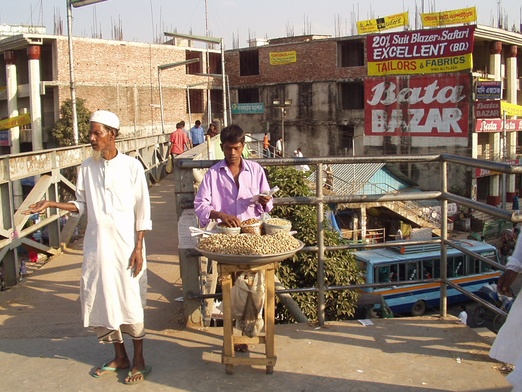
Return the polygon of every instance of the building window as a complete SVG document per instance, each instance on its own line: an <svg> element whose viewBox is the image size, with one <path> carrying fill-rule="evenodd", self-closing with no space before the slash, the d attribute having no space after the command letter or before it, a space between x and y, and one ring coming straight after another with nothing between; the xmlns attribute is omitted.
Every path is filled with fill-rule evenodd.
<svg viewBox="0 0 522 392"><path fill-rule="evenodd" d="M203 113L204 111L204 90L198 89L190 89L188 90L187 105L188 111L191 113Z"/></svg>
<svg viewBox="0 0 522 392"><path fill-rule="evenodd" d="M238 103L256 103L260 102L259 97L259 89L257 88L248 88L244 89L238 89Z"/></svg>
<svg viewBox="0 0 522 392"><path fill-rule="evenodd" d="M349 82L347 83L341 83L340 88L341 104L342 110L347 110L364 109L364 86L363 82Z"/></svg>
<svg viewBox="0 0 522 392"><path fill-rule="evenodd" d="M210 90L211 108L212 114L214 117L218 117L222 118L223 116L223 90L219 90L215 89L217 90Z"/></svg>
<svg viewBox="0 0 522 392"><path fill-rule="evenodd" d="M209 73L212 74L222 74L222 69L221 54L217 53L209 53Z"/></svg>
<svg viewBox="0 0 522 392"><path fill-rule="evenodd" d="M350 40L348 41L343 41L338 43L339 63L339 67L347 67L364 66L364 42L359 40Z"/></svg>
<svg viewBox="0 0 522 392"><path fill-rule="evenodd" d="M244 76L259 75L259 50L249 50L245 51L240 51L240 76Z"/></svg>
<svg viewBox="0 0 522 392"><path fill-rule="evenodd" d="M197 59L201 60L198 62L186 65L187 73L188 74L198 74L202 73L202 64L203 66L202 52L186 50L186 60Z"/></svg>

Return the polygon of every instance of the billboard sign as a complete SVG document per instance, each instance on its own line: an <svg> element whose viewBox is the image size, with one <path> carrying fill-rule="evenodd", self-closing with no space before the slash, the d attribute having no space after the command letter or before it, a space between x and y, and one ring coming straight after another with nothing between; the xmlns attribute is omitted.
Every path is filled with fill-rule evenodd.
<svg viewBox="0 0 522 392"><path fill-rule="evenodd" d="M470 106L470 77L468 73L447 75L402 76L371 78L365 78L365 136L414 136L447 137L468 137L468 122Z"/></svg>
<svg viewBox="0 0 522 392"><path fill-rule="evenodd" d="M471 69L472 65L472 55L474 39L474 26L455 27L390 33L367 36L366 44L368 65L368 76L380 76L398 74L410 75L431 73L454 72Z"/></svg>
<svg viewBox="0 0 522 392"><path fill-rule="evenodd" d="M357 21L357 29L359 35L371 33L376 33L383 30L387 30L399 27L407 26L409 25L408 12L405 12L397 14L380 18L361 21Z"/></svg>
<svg viewBox="0 0 522 392"><path fill-rule="evenodd" d="M0 146L11 146L10 136L10 132L8 131L0 131Z"/></svg>
<svg viewBox="0 0 522 392"><path fill-rule="evenodd" d="M477 16L476 7L470 7L468 8L460 9L442 12L425 13L421 14L421 16L423 27L435 27L449 25L469 23L477 23Z"/></svg>
<svg viewBox="0 0 522 392"><path fill-rule="evenodd" d="M297 56L296 51L287 51L285 52L271 52L269 53L269 57L270 65L284 65L294 63L298 62L297 61Z"/></svg>
<svg viewBox="0 0 522 392"><path fill-rule="evenodd" d="M501 110L501 100L476 100L475 103L475 117L482 119L500 119L502 111Z"/></svg>
<svg viewBox="0 0 522 392"><path fill-rule="evenodd" d="M232 104L231 109L232 114L261 114L265 112L265 110L264 103L235 103L237 104Z"/></svg>
<svg viewBox="0 0 522 392"><path fill-rule="evenodd" d="M503 125L503 120L499 119L477 119L475 125L475 132L501 132L504 130ZM505 128L507 132L522 131L522 119L507 119L506 121Z"/></svg>
<svg viewBox="0 0 522 392"><path fill-rule="evenodd" d="M477 81L476 96L475 98L478 100L498 100L502 98L502 81Z"/></svg>

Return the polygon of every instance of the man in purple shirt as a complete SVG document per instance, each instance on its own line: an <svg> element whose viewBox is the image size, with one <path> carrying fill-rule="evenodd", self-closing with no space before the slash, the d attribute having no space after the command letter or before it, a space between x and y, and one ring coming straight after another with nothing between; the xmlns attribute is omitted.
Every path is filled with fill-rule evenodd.
<svg viewBox="0 0 522 392"><path fill-rule="evenodd" d="M220 134L221 146L225 159L212 166L205 175L197 193L194 203L195 211L200 221L200 226L206 226L212 219L224 222L230 227L239 227L242 221L251 218L258 218L265 212L269 212L273 207L273 202L271 196L260 196L256 201L252 201L253 197L263 193L268 193L270 189L264 170L259 164L242 158L242 153L245 146L245 135L242 129L236 125L230 125L222 130Z"/></svg>

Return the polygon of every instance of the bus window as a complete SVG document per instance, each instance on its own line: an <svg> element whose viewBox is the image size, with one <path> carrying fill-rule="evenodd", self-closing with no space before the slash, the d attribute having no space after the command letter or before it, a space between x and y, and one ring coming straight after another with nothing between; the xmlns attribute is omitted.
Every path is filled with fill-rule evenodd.
<svg viewBox="0 0 522 392"><path fill-rule="evenodd" d="M464 256L460 256L456 257L448 258L447 269L447 278L462 276L464 275Z"/></svg>
<svg viewBox="0 0 522 392"><path fill-rule="evenodd" d="M418 270L417 263L408 263L407 266L407 280L417 280L418 278Z"/></svg>
<svg viewBox="0 0 522 392"><path fill-rule="evenodd" d="M406 263L402 263L398 265L399 269L398 278L401 281L414 280L418 279L418 271L417 262L410 262Z"/></svg>
<svg viewBox="0 0 522 392"><path fill-rule="evenodd" d="M430 279L434 277L434 261L432 260L425 260L421 262L421 275L423 279Z"/></svg>
<svg viewBox="0 0 522 392"><path fill-rule="evenodd" d="M390 282L390 270L389 266L384 266L380 267L375 267L375 275L377 278L376 282L379 283L386 282Z"/></svg>

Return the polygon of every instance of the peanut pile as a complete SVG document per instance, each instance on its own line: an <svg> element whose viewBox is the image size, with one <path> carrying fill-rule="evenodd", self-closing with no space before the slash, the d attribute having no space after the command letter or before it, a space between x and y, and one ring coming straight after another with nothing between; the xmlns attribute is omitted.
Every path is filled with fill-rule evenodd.
<svg viewBox="0 0 522 392"><path fill-rule="evenodd" d="M297 249L300 245L299 241L292 236L286 233L281 232L273 235L237 235L215 234L209 237L201 239L198 248L202 250L214 253L237 255L265 255L283 253Z"/></svg>

